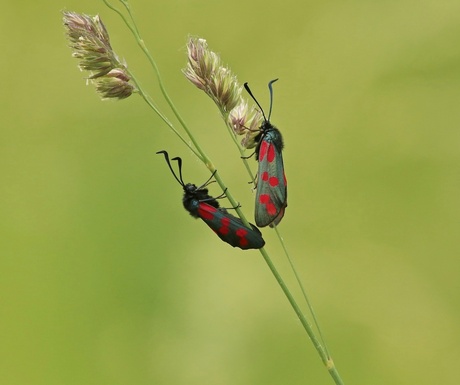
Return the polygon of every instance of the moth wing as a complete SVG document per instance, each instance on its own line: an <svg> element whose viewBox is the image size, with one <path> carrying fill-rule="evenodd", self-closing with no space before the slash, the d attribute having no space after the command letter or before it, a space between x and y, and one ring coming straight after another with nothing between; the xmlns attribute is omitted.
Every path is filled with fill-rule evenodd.
<svg viewBox="0 0 460 385"><path fill-rule="evenodd" d="M281 150L277 148L276 144L272 141L263 140L260 147L256 197L255 222L260 227L264 227L268 225L272 227L280 222L284 215L285 209L287 206L287 182L285 177L283 160Z"/></svg>
<svg viewBox="0 0 460 385"><path fill-rule="evenodd" d="M259 230L253 224L251 229L247 228L240 219L232 215L222 208L217 209L204 202L199 202L198 216L218 235L220 239L234 247L238 247L244 250L249 249L258 249L264 246L265 243Z"/></svg>

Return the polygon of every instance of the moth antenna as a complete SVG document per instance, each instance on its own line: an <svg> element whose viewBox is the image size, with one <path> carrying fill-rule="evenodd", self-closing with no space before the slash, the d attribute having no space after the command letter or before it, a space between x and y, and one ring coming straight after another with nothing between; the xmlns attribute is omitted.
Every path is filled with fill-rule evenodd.
<svg viewBox="0 0 460 385"><path fill-rule="evenodd" d="M244 83L244 87L248 93L252 98L255 102L261 111L262 114L265 121L269 122L270 120L272 110L273 102L273 89L272 84L278 80L278 77L277 79L271 80L268 84L269 89L270 93L270 103L268 119L267 119L263 109L262 108L260 104L254 96L248 85L248 82Z"/></svg>
<svg viewBox="0 0 460 385"><path fill-rule="evenodd" d="M170 160L174 160L178 162L178 166L180 181L182 186L185 186L185 184L183 180L182 171L182 159L179 157L175 157Z"/></svg>
<svg viewBox="0 0 460 385"><path fill-rule="evenodd" d="M272 111L273 101L273 89L272 84L278 80L278 78L275 79L270 81L268 84L269 89L270 93L270 105L269 110L268 121L270 121Z"/></svg>
<svg viewBox="0 0 460 385"><path fill-rule="evenodd" d="M245 82L244 85L244 87L248 93L252 98L255 102L259 108L262 114L265 121L269 121L266 118L265 114L262 107L261 106L257 100L252 93L248 85L248 82Z"/></svg>
<svg viewBox="0 0 460 385"><path fill-rule="evenodd" d="M165 160L170 170L174 177L178 182L180 184L183 186L184 186L184 182L182 181L181 168L182 167L179 167L180 177L180 179L179 179L174 171L170 162L169 155L167 151L163 150L156 152L156 154L163 154L165 158ZM176 160L178 158L175 158L172 160Z"/></svg>

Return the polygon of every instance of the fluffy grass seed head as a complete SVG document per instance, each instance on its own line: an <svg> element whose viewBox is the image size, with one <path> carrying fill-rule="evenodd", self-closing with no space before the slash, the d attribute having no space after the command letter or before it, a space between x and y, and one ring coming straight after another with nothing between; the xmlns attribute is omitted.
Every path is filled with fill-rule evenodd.
<svg viewBox="0 0 460 385"><path fill-rule="evenodd" d="M134 86L129 83L130 77L128 74L126 64L121 62L111 46L108 32L98 15L92 17L88 15L71 12L63 12L63 20L70 48L73 50L72 56L79 60L79 68L90 72L88 79L93 82L99 95L104 99L111 98L122 99L128 97L136 90Z"/></svg>
<svg viewBox="0 0 460 385"><path fill-rule="evenodd" d="M249 110L248 103L242 96L242 87L238 82L237 78L228 67L224 66L219 56L214 52L209 49L205 39L194 37L190 37L187 44L188 62L186 67L183 72L187 79L213 99L220 110L224 118L228 119L228 123L237 135L245 135L241 143L244 148L253 148L257 143L253 140L260 132L259 128L263 120L263 117L259 110L253 109Z"/></svg>
<svg viewBox="0 0 460 385"><path fill-rule="evenodd" d="M234 132L238 135L242 135L246 133L247 129L247 124L249 116L248 113L248 106L247 102L243 99L241 99L239 104L234 108L230 112L228 120L231 127Z"/></svg>
<svg viewBox="0 0 460 385"><path fill-rule="evenodd" d="M262 113L257 108L253 107L248 117L247 124L247 130L245 131L245 135L240 144L245 148L249 149L255 147L257 143L255 139L260 133L260 128L264 119Z"/></svg>
<svg viewBox="0 0 460 385"><path fill-rule="evenodd" d="M231 127L236 135L245 135L241 142L242 146L245 148L252 148L256 146L255 137L260 133L260 129L263 119L262 113L254 107L249 111L248 104L246 100L242 98L239 104L230 112L228 120Z"/></svg>
<svg viewBox="0 0 460 385"><path fill-rule="evenodd" d="M201 38L191 37L187 43L188 59L187 67L183 71L184 75L197 87L202 90L213 99L223 115L227 116L233 108L235 108L240 101L242 89L238 82L236 77L229 68L223 65L219 56L208 48L206 40Z"/></svg>

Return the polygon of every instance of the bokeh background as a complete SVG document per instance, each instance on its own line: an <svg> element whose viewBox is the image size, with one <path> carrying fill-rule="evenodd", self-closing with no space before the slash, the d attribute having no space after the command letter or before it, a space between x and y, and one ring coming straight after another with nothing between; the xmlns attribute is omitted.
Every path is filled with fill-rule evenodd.
<svg viewBox="0 0 460 385"><path fill-rule="evenodd" d="M171 116L160 96L153 73L121 20L98 0L43 1L37 2L5 1L0 17L1 68L0 121L0 383L5 385L282 384L333 384L315 351L258 252L236 250L221 242L202 222L192 219L181 206L181 189L156 151L163 149L184 158L184 179L197 183L208 179L208 172L136 95L122 102L101 101L78 70L65 41L60 12L65 9L90 14L100 14L110 32L113 45L165 112ZM455 365L460 357L460 246L460 2L452 0L338 1L145 1L131 1L145 40L154 54L172 98L249 216L254 206L245 171L212 102L185 80L180 70L185 66L185 45L188 34L204 37L243 82L247 80L263 105L268 107L267 81L278 76L272 122L282 130L286 144L284 156L289 186L289 207L280 229L312 300L338 369L346 384L459 384ZM296 286L273 230L263 229L267 248L290 286ZM214 184L210 192L220 194Z"/></svg>

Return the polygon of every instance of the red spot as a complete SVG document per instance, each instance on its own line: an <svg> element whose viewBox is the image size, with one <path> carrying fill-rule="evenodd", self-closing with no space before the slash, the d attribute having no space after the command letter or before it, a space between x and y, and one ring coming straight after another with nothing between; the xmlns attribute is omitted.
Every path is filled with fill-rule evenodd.
<svg viewBox="0 0 460 385"><path fill-rule="evenodd" d="M268 194L261 194L259 197L259 201L261 204L265 204L269 203L270 199L270 198Z"/></svg>
<svg viewBox="0 0 460 385"><path fill-rule="evenodd" d="M230 219L227 217L223 217L222 219L221 217L221 222L222 226L218 230L220 234L225 235L227 235L228 234L230 230L229 226L230 222Z"/></svg>
<svg viewBox="0 0 460 385"><path fill-rule="evenodd" d="M274 227L274 226L278 225L278 224L282 219L284 215L286 207L287 207L287 203L285 203L281 208L280 212L278 214L275 218L270 225L270 227Z"/></svg>
<svg viewBox="0 0 460 385"><path fill-rule="evenodd" d="M273 161L275 158L275 149L274 145L270 145L268 148L268 154L267 159L269 163L273 162Z"/></svg>
<svg viewBox="0 0 460 385"><path fill-rule="evenodd" d="M215 217L214 216L213 212L217 211L216 210L215 208L209 205L204 206L204 204L200 204L199 208L198 209L198 214L202 219L211 220Z"/></svg>
<svg viewBox="0 0 460 385"><path fill-rule="evenodd" d="M241 228L237 230L236 231L236 235L239 237L243 238L247 235L248 231L247 229Z"/></svg>
<svg viewBox="0 0 460 385"><path fill-rule="evenodd" d="M230 228L226 226L222 226L218 231L219 233L223 235L227 235L228 234L230 229L228 229Z"/></svg>
<svg viewBox="0 0 460 385"><path fill-rule="evenodd" d="M270 176L269 181L270 186L275 187L279 184L279 181L277 177L271 177Z"/></svg>
<svg viewBox="0 0 460 385"><path fill-rule="evenodd" d="M263 160L267 152L267 149L268 145L266 141L262 141L261 145L259 149L259 153L258 158L259 161Z"/></svg>
<svg viewBox="0 0 460 385"><path fill-rule="evenodd" d="M246 237L247 233L248 235L248 230L244 228L238 228L240 229L236 230L236 235L240 238L239 241L239 245L242 247L246 247L249 243L248 239Z"/></svg>
<svg viewBox="0 0 460 385"><path fill-rule="evenodd" d="M246 247L249 243L249 241L245 238L240 238L239 243L239 244L242 248Z"/></svg>
<svg viewBox="0 0 460 385"><path fill-rule="evenodd" d="M271 200L269 195L267 194L261 194L259 197L259 202L264 205L267 211L267 213L271 216L276 215L277 211L277 209L276 207Z"/></svg>
<svg viewBox="0 0 460 385"><path fill-rule="evenodd" d="M264 172L261 174L261 178L263 181L267 181L269 179L269 175L268 172L264 171L266 172Z"/></svg>
<svg viewBox="0 0 460 385"><path fill-rule="evenodd" d="M277 213L277 209L275 205L274 204L270 202L271 203L267 203L266 206L267 213L271 216L275 215Z"/></svg>

